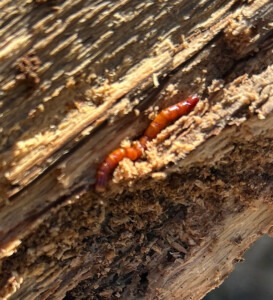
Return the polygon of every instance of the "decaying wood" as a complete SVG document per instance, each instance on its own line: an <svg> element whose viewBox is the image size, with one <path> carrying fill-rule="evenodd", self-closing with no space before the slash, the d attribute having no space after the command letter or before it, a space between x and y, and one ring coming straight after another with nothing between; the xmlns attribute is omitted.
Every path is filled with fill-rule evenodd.
<svg viewBox="0 0 273 300"><path fill-rule="evenodd" d="M0 89L0 130L1 134L0 155L0 252L1 256L0 283L0 299L200 299L209 291L219 285L231 271L246 249L262 234L272 234L273 216L272 198L273 160L272 148L273 126L273 5L270 0L254 1L231 0L201 1L82 1L17 1L6 0L0 3ZM96 167L106 154L122 143L127 144L139 137L158 110L197 92L202 100L191 114L180 119L157 136L148 146L143 159L136 162L124 159L115 172L107 192L97 195L93 189Z"/></svg>

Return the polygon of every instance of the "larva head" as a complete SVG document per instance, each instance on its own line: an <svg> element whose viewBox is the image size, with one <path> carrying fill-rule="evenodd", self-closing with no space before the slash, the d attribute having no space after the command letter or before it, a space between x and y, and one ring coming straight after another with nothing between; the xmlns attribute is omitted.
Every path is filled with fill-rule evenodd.
<svg viewBox="0 0 273 300"><path fill-rule="evenodd" d="M192 96L187 99L187 101L190 105L192 109L196 106L195 105L199 102L199 98L196 94Z"/></svg>

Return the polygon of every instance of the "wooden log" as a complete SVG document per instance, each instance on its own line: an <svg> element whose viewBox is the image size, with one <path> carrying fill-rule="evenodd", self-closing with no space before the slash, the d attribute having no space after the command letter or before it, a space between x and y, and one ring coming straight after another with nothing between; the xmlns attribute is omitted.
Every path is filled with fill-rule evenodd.
<svg viewBox="0 0 273 300"><path fill-rule="evenodd" d="M149 1L145 2L120 0L111 2L71 0L13 2L9 0L0 3L1 36L0 43L0 133L0 221L0 299L200 299L223 281L246 250L260 235L272 233L273 215L272 198L273 190L272 179L273 99L272 95L273 71L273 6L270 0L254 1L231 0L201 1ZM135 162L125 159L117 167L105 193L97 194L93 188L97 166L109 152L120 145L127 145L138 139L158 111L193 94L198 94L201 99L194 111L169 126L150 142L142 158Z"/></svg>

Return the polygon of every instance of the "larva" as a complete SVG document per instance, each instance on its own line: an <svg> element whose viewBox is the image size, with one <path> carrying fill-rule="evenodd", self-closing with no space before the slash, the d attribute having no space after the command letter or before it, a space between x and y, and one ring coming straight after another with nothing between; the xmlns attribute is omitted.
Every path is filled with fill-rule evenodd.
<svg viewBox="0 0 273 300"><path fill-rule="evenodd" d="M134 161L140 157L141 157L143 149L142 145L140 143L136 143L131 147L117 148L117 149L113 151L109 154L106 157L99 167L96 174L96 182L95 189L97 192L101 192L105 191L105 188L110 176L111 176L114 170L122 159L126 157Z"/></svg>
<svg viewBox="0 0 273 300"><path fill-rule="evenodd" d="M176 120L180 117L187 114L194 109L199 100L198 96L194 95L184 100L166 108L161 111L150 124L143 134L143 136L130 147L122 147L116 149L106 156L104 160L97 169L95 189L97 192L101 192L105 191L106 185L108 181L114 170L122 159L126 157L134 161L142 156L143 152L146 148L147 142L153 139L165 128L172 122Z"/></svg>
<svg viewBox="0 0 273 300"><path fill-rule="evenodd" d="M189 113L195 106L198 103L199 99L195 94L194 96L190 97L183 101L177 103L162 110L155 118L148 127L144 133L144 137L147 137L149 141L150 140L151 140L157 136L159 132L163 130L165 128L172 122L176 120L180 117Z"/></svg>

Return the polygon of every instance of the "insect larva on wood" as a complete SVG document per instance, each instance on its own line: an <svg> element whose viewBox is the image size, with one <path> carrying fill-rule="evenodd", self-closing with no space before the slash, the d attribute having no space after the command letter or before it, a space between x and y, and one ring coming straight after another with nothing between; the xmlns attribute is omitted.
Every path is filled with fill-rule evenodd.
<svg viewBox="0 0 273 300"><path fill-rule="evenodd" d="M199 98L195 95L183 101L177 103L162 110L155 118L151 123L144 133L144 136L151 140L157 136L159 132L163 130L166 127L172 122L176 120L183 115L185 115L189 113L195 106L199 100Z"/></svg>
<svg viewBox="0 0 273 300"><path fill-rule="evenodd" d="M130 147L119 148L113 151L109 154L106 157L102 163L99 167L97 171L96 178L96 184L95 188L97 192L101 192L105 190L106 185L109 178L112 174L114 170L122 159L126 157L134 161L141 157L143 149L144 149L142 145L139 142Z"/></svg>
<svg viewBox="0 0 273 300"><path fill-rule="evenodd" d="M114 170L122 159L126 157L134 161L141 157L144 151L147 147L147 142L153 139L165 128L172 122L176 120L180 117L189 113L195 107L199 100L198 96L194 95L184 100L166 108L161 111L150 124L146 130L141 138L130 147L124 147L118 148L107 155L104 160L97 169L95 189L97 192L101 192L105 191L107 183Z"/></svg>

